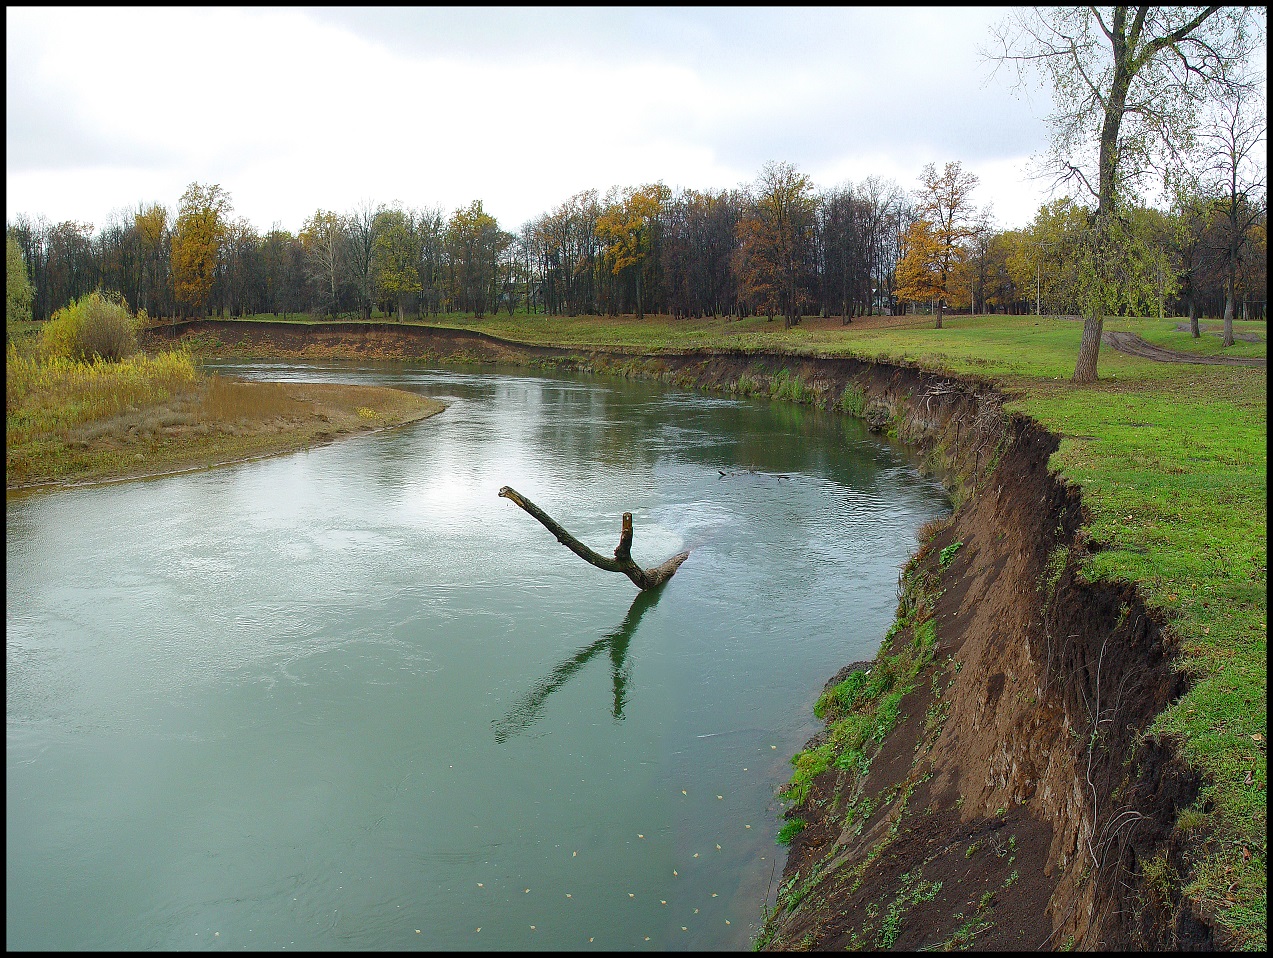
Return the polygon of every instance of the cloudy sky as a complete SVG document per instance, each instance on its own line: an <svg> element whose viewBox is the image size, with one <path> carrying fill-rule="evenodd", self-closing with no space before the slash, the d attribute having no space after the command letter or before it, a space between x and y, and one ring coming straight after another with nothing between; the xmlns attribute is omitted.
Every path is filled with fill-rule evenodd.
<svg viewBox="0 0 1273 958"><path fill-rule="evenodd" d="M1004 11L992 8L701 8L69 9L8 7L7 12L7 214L103 224L112 213L156 201L173 208L189 182L218 183L231 194L234 212L264 231L277 224L294 232L318 208L347 212L364 201L451 210L477 199L510 231L580 191L661 181L672 188L726 189L749 182L770 159L794 163L819 189L876 175L913 190L923 164L958 160L982 180L974 198L1006 228L1024 225L1047 195L1047 182L1029 177L1029 158L1046 147L1047 92L1016 96L979 54Z"/></svg>

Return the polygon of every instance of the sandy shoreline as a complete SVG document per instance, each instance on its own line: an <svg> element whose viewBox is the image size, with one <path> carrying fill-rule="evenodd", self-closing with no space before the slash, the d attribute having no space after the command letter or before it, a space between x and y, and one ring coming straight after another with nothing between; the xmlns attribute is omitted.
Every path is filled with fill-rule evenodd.
<svg viewBox="0 0 1273 958"><path fill-rule="evenodd" d="M235 464L321 446L348 436L364 435L417 422L439 413L446 407L438 401L403 390L374 386L308 383L266 383L225 380L212 390L205 386L191 394L175 398L157 408L135 410L67 437L63 455L50 466L28 461L10 451L6 471L6 495L155 478Z"/></svg>

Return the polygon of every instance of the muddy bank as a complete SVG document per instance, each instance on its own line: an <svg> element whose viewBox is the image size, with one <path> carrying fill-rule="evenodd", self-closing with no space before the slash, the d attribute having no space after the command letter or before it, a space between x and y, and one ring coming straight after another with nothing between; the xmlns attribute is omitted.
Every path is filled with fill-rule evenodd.
<svg viewBox="0 0 1273 958"><path fill-rule="evenodd" d="M768 396L841 409L915 446L952 487L958 508L920 547L900 588L924 593L924 615L893 631L877 660L917 642L920 627L931 629L931 653L898 706L896 723L859 764L823 771L789 817L807 823L792 841L776 910L761 933L766 949L921 948L1161 949L1222 947L1204 915L1179 895L1189 872L1188 835L1177 828L1177 812L1194 800L1201 785L1176 758L1173 742L1142 736L1156 714L1185 690L1163 622L1127 585L1085 583L1075 573L1087 542L1079 493L1047 472L1057 439L1029 420L1003 412L1003 397L987 383L940 376L912 367L862 361L723 352L655 356L510 344L477 334L350 324L311 327L203 322L174 335L198 336L202 346L240 355L347 356L542 365L649 378L689 387Z"/></svg>

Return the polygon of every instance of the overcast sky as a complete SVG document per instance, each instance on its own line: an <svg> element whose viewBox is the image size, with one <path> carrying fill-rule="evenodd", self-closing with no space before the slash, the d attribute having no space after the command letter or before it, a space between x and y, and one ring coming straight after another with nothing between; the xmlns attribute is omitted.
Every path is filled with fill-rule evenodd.
<svg viewBox="0 0 1273 958"><path fill-rule="evenodd" d="M973 200L992 207L1001 228L1021 227L1048 195L1046 182L1029 178L1028 159L1046 146L1047 93L1016 97L979 54L1002 8L574 8L68 9L8 7L7 19L7 219L20 214L103 224L111 213L158 201L173 210L189 182L217 183L230 193L235 212L264 232L276 223L293 232L318 208L347 212L363 201L452 210L476 199L510 231L583 190L661 181L671 188L722 189L750 183L768 160L791 162L821 189L875 174L911 191L924 164L957 160L981 179Z"/></svg>

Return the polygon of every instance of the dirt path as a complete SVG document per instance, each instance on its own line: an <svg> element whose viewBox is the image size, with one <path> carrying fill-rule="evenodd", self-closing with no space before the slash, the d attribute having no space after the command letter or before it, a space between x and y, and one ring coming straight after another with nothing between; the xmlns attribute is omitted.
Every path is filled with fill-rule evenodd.
<svg viewBox="0 0 1273 958"><path fill-rule="evenodd" d="M1262 357L1243 357L1205 356L1174 351L1151 344L1133 333L1117 331L1106 331L1101 338L1104 343L1123 353L1162 362L1266 367L1266 359Z"/></svg>
<svg viewBox="0 0 1273 958"><path fill-rule="evenodd" d="M1257 333L1235 332L1234 338L1240 341L1256 343L1263 341L1263 337ZM1223 326L1207 325L1200 325L1200 330L1203 334L1218 336L1223 336ZM1177 332L1186 332L1190 331L1190 325L1186 322L1177 324L1175 328Z"/></svg>

